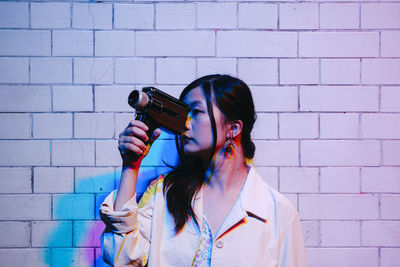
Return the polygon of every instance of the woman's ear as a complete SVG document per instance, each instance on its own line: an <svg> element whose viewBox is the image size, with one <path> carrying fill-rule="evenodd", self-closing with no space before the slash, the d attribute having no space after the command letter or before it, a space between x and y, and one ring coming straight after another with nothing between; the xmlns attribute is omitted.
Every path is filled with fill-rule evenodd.
<svg viewBox="0 0 400 267"><path fill-rule="evenodd" d="M243 122L240 120L235 120L231 122L230 123L230 130L232 133L232 137L235 138L241 134L243 127Z"/></svg>

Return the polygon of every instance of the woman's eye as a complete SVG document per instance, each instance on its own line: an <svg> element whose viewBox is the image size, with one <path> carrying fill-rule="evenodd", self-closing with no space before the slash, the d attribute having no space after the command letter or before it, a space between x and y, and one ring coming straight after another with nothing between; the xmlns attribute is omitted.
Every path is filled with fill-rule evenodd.
<svg viewBox="0 0 400 267"><path fill-rule="evenodd" d="M192 112L193 115L196 115L202 112L202 110L198 109L193 109Z"/></svg>

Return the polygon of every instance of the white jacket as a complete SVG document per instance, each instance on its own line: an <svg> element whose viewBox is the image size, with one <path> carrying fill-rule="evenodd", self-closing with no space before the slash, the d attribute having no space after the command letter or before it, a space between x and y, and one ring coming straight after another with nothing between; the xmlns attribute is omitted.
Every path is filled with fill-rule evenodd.
<svg viewBox="0 0 400 267"><path fill-rule="evenodd" d="M303 237L298 213L289 200L269 186L252 167L249 172L244 185L236 202L214 238L212 250L211 266L220 267L243 266L288 267L306 267L305 251ZM114 191L107 197L100 209L102 219L108 226L102 236L103 259L109 264L115 266L134 266L165 267L169 266L178 267L191 266L199 244L201 231L193 221L189 220L179 233L175 235L173 219L167 210L166 203L163 193L163 178L161 175L147 190L138 205L134 197L124 205L121 211L113 211L113 205ZM194 198L194 210L198 218L202 218L202 189Z"/></svg>

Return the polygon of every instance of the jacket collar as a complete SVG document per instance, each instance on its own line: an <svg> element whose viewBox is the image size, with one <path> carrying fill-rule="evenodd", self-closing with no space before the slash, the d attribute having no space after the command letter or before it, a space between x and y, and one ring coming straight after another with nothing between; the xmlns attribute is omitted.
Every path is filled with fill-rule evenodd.
<svg viewBox="0 0 400 267"><path fill-rule="evenodd" d="M275 203L270 201L266 201L267 198L271 198L273 194L268 194L271 188L261 177L252 165L241 193L239 197L240 202L243 209L247 214L249 216L263 221L267 221L269 216L271 215L271 211L275 209L272 204L266 204L269 203Z"/></svg>
<svg viewBox="0 0 400 267"><path fill-rule="evenodd" d="M262 179L252 165L250 168L246 180L238 197L227 217L218 231L217 236L213 237L216 239L245 218L248 217L252 217L262 222L267 222L271 212L275 208L271 205L267 205L266 203L274 203L270 201L265 201L266 198L271 197L272 194L266 194L270 189L269 185ZM201 220L203 215L203 192L202 189L194 196L194 210L199 220ZM201 229L197 229L198 233L201 232ZM199 221L201 228L201 221Z"/></svg>

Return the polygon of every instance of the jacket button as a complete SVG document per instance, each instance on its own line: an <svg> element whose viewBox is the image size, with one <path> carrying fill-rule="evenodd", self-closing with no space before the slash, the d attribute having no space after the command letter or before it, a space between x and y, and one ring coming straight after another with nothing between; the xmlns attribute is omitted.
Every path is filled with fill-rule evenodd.
<svg viewBox="0 0 400 267"><path fill-rule="evenodd" d="M219 248L223 248L224 244L222 240L218 240L216 243L216 247Z"/></svg>

